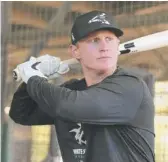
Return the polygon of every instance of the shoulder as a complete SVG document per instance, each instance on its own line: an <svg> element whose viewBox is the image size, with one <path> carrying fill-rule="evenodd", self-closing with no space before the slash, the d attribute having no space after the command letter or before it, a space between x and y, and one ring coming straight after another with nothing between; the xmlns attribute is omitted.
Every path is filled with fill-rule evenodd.
<svg viewBox="0 0 168 162"><path fill-rule="evenodd" d="M144 82L141 76L138 75L133 71L126 69L122 68L118 68L113 75L110 76L105 79L101 85L103 88L107 88L111 90L117 92L121 92L119 93L124 95L128 94L132 94L133 95L137 93L142 94L143 94L144 84Z"/></svg>
<svg viewBox="0 0 168 162"><path fill-rule="evenodd" d="M154 77L151 73L139 68L134 67L128 68L118 67L114 74L110 76L109 75L109 79L115 80L113 79L118 79L122 81L123 80L125 81L130 80L134 80L136 82L145 82L147 85L149 81L152 82L150 81L154 81Z"/></svg>
<svg viewBox="0 0 168 162"><path fill-rule="evenodd" d="M142 79L145 80L146 78L150 78L154 76L149 72L145 70L135 67L129 67L131 68L127 67L122 68L124 67L118 67L118 69L117 69L115 74L114 75L122 76L126 76L133 77L138 79Z"/></svg>
<svg viewBox="0 0 168 162"><path fill-rule="evenodd" d="M136 71L132 69L118 67L116 71L111 76L107 77L107 79L112 81L112 82L116 80L118 83L122 82L120 83L126 84L126 82L134 81L135 82L142 82L143 78L139 73L139 72Z"/></svg>

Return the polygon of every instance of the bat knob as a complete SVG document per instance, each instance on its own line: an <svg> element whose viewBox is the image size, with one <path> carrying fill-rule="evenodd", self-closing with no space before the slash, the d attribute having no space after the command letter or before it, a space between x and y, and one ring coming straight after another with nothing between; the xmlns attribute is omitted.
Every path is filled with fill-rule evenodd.
<svg viewBox="0 0 168 162"><path fill-rule="evenodd" d="M18 70L17 68L13 70L13 79L18 82L22 79L21 78Z"/></svg>

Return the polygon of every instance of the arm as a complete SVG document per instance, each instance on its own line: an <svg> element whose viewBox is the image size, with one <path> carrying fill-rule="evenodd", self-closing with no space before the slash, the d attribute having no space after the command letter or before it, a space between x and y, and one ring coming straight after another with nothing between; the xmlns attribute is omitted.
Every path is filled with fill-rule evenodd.
<svg viewBox="0 0 168 162"><path fill-rule="evenodd" d="M9 116L17 123L24 125L40 125L53 124L54 121L52 117L45 113L44 112L43 110L38 107L37 103L33 100L31 98L27 92L26 87L27 85L24 83L22 83L17 90L14 95L13 98L11 105L11 110L10 108Z"/></svg>
<svg viewBox="0 0 168 162"><path fill-rule="evenodd" d="M126 75L122 76L107 77L104 81L97 85L82 91L73 90L63 87L56 86L47 82L46 80L40 77L36 76L31 77L28 81L27 88L29 94L38 104L41 109L50 115L54 117L59 116L66 119L77 122L89 123L94 124L114 124L118 123L122 124L125 123L129 123L135 116L138 109L139 108L143 98L143 86L142 81L137 78L130 76Z"/></svg>
<svg viewBox="0 0 168 162"><path fill-rule="evenodd" d="M37 103L30 97L27 91L27 85L24 83L22 83L14 94L13 99L11 104L11 108L9 114L9 115L16 123L24 125L44 125L53 124L54 122L54 118L53 118L49 115L42 110L44 109L39 108ZM73 80L73 79L69 81L60 86L63 87L68 87L73 89L74 88L73 83L74 83L78 80Z"/></svg>

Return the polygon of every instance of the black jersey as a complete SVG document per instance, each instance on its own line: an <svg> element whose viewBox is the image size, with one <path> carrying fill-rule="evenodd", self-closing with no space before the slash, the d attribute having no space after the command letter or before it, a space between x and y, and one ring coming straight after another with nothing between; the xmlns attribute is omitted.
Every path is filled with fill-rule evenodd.
<svg viewBox="0 0 168 162"><path fill-rule="evenodd" d="M53 84L48 83L46 79L36 76L30 78L27 85L23 84L21 85L14 95L12 102L10 113L10 117L16 122L25 125L34 125L53 124L55 125L62 156L64 162L144 162L154 162L154 108L153 99L146 84L142 79L131 73L121 68L118 68L113 75L107 77L101 82L93 86L87 87L84 79L71 81L61 86L57 86Z"/></svg>

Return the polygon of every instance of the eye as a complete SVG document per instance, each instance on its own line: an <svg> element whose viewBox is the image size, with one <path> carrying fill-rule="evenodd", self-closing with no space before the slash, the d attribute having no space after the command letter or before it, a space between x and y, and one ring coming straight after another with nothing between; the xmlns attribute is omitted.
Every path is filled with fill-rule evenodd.
<svg viewBox="0 0 168 162"><path fill-rule="evenodd" d="M96 43L98 43L100 39L97 37L90 39L89 42Z"/></svg>
<svg viewBox="0 0 168 162"><path fill-rule="evenodd" d="M111 37L106 37L106 41L112 41L114 39Z"/></svg>
<svg viewBox="0 0 168 162"><path fill-rule="evenodd" d="M94 43L100 42L98 41L101 40L97 37L96 37L91 41Z"/></svg>

